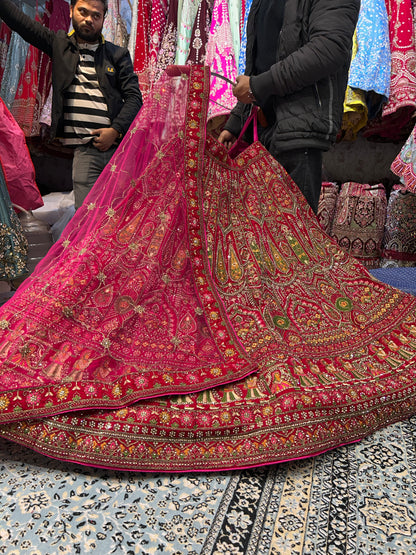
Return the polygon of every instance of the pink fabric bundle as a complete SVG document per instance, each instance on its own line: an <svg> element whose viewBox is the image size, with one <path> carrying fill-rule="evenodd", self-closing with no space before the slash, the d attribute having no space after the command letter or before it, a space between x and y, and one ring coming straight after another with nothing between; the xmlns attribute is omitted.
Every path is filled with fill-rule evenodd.
<svg viewBox="0 0 416 555"><path fill-rule="evenodd" d="M23 132L0 97L0 160L4 173L9 193L12 203L21 207L27 210L33 210L43 206L43 201L35 181L35 172L32 161L30 157Z"/></svg>

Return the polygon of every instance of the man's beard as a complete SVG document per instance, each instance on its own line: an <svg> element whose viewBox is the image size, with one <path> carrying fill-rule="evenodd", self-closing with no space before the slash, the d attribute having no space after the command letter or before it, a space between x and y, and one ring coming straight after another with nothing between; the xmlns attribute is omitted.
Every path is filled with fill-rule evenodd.
<svg viewBox="0 0 416 555"><path fill-rule="evenodd" d="M84 28L80 28L80 26L74 21L72 21L73 28L76 36L83 41L90 43L95 43L99 41L101 34L102 28L94 33L93 33L91 28L90 32L86 32Z"/></svg>

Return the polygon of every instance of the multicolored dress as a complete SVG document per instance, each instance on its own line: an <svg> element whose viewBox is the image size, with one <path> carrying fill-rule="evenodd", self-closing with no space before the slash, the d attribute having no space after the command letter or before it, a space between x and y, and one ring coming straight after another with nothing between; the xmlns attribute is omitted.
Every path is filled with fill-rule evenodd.
<svg viewBox="0 0 416 555"><path fill-rule="evenodd" d="M360 439L382 427L416 413L416 298L381 283L326 235L299 190L279 164L258 141L232 159L224 146L206 133L210 75L209 67L169 68L144 105L109 165L48 255L0 311L0 435L56 458L115 469L175 472L236 469L307 457Z"/></svg>

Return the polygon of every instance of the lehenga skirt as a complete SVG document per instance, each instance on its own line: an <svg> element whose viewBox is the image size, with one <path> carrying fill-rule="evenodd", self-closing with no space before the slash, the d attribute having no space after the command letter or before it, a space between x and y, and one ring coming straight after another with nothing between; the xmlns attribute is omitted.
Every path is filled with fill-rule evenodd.
<svg viewBox="0 0 416 555"><path fill-rule="evenodd" d="M58 241L0 313L0 435L53 457L83 464L117 469L175 472L220 470L251 467L310 456L359 440L377 429L416 413L416 299L374 279L363 265L343 250L324 231L291 178L258 141L232 159L224 146L206 134L206 116L209 98L209 69L198 65L186 68L171 67L156 85L107 168Z"/></svg>

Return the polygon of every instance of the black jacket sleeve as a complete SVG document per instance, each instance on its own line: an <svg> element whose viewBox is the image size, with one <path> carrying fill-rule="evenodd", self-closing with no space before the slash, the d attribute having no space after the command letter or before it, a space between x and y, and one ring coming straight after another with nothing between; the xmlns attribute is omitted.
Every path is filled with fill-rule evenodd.
<svg viewBox="0 0 416 555"><path fill-rule="evenodd" d="M266 72L257 76L251 77L250 84L256 99L263 104L271 95L284 96L300 90L338 71L351 55L351 43L359 14L360 0L311 0L307 31L307 42L300 48L285 56L285 44L291 39L282 33L280 40L283 57Z"/></svg>
<svg viewBox="0 0 416 555"><path fill-rule="evenodd" d="M50 56L52 56L52 46L55 33L41 24L40 22L33 20L23 12L14 4L12 0L0 0L0 17L12 30L16 32L27 42L38 48Z"/></svg>

